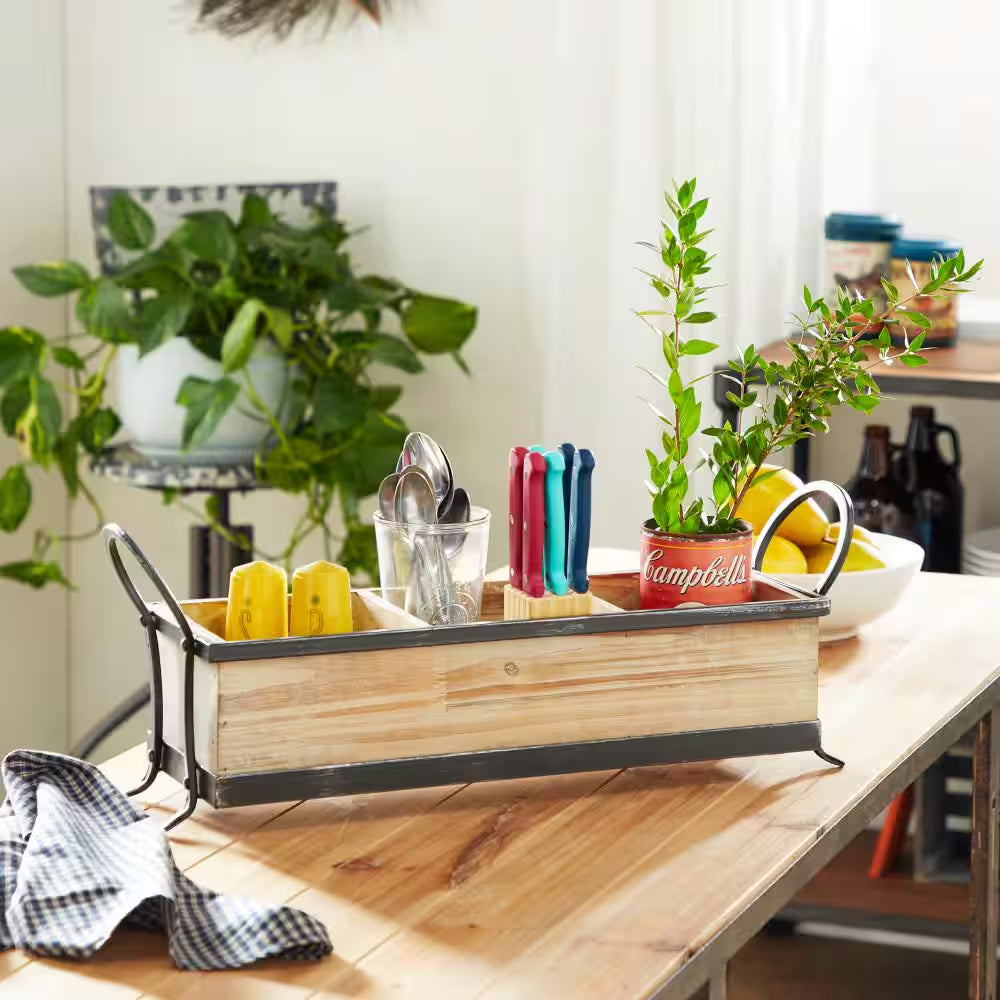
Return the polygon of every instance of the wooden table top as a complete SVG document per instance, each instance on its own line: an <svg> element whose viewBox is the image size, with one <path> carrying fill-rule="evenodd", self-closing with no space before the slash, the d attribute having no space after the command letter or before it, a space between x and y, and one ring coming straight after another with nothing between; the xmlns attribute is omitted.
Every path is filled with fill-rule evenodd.
<svg viewBox="0 0 1000 1000"><path fill-rule="evenodd" d="M624 998L686 995L706 977L709 962L727 959L902 788L1000 698L999 579L920 575L898 608L857 638L822 649L820 708L826 749L848 760L839 772L808 753L407 791L215 812L204 805L170 836L178 863L203 887L302 907L327 923L337 952L322 963L268 963L235 972L201 974L176 972L157 936L122 930L96 961L78 965L30 959L18 952L0 953L0 997L95 997L372 998ZM144 797L159 822L181 803L177 784L162 775ZM143 772L143 751L138 748L107 763L108 774L125 786Z"/></svg>

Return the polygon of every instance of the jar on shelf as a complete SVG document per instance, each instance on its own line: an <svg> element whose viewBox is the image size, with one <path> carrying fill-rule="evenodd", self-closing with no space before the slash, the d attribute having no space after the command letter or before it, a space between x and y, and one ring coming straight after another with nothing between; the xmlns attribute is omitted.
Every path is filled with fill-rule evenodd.
<svg viewBox="0 0 1000 1000"><path fill-rule="evenodd" d="M902 299L912 294L913 286L906 270L906 262L909 261L916 282L921 286L931 280L931 264L954 257L959 251L959 245L947 239L928 237L904 237L896 240L892 246L891 280L896 286ZM958 334L956 293L942 293L931 296L920 296L910 303L908 308L921 313L930 321L930 327L926 329L925 346L950 346L954 344ZM892 326L894 343L903 344L905 336L912 339L922 328L909 319L901 318L899 326Z"/></svg>
<svg viewBox="0 0 1000 1000"><path fill-rule="evenodd" d="M877 308L881 311L885 309L885 296L881 281L889 276L892 245L901 232L902 222L894 215L836 212L827 216L825 222L825 294L836 296L837 289L844 288L853 295L858 292L862 297L875 299Z"/></svg>

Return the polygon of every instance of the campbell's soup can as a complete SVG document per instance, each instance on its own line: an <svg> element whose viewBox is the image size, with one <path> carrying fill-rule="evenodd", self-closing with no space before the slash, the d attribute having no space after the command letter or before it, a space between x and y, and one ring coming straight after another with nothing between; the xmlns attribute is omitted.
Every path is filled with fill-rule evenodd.
<svg viewBox="0 0 1000 1000"><path fill-rule="evenodd" d="M718 535L694 534L689 535L663 533L651 519L643 525L640 552L640 601L642 609L661 609L689 605L721 605L745 603L752 599L752 527L747 523L744 531Z"/></svg>

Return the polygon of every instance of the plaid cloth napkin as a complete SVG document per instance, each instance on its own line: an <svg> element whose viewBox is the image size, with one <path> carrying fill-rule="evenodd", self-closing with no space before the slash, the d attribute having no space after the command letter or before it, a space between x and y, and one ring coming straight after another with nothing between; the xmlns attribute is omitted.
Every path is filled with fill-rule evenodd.
<svg viewBox="0 0 1000 1000"><path fill-rule="evenodd" d="M0 951L16 947L36 955L83 960L96 954L120 923L166 933L170 955L180 969L203 970L239 967L266 957L303 960L318 959L333 951L326 929L319 921L296 909L261 905L197 888L175 865L165 833L134 805L93 765L61 754L16 750L5 757L1 773L9 795L0 810Z"/></svg>

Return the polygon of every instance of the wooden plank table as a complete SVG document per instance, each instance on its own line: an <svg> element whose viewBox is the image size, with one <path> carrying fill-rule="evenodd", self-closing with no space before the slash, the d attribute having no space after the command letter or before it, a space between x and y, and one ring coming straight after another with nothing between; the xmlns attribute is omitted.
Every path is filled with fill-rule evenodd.
<svg viewBox="0 0 1000 1000"><path fill-rule="evenodd" d="M407 791L215 812L204 806L170 835L178 862L201 886L301 907L327 922L337 952L322 963L268 963L235 972L199 974L175 971L159 938L122 930L97 960L79 965L31 959L17 951L0 955L0 998L40 997L427 998L684 998L711 979L714 997L723 997L726 962L890 801L964 732L977 727L971 993L978 1000L995 999L998 729L991 720L1000 699L999 579L921 575L896 610L855 639L823 648L820 707L827 747L848 760L842 772L826 767L807 753ZM158 820L171 815L184 794L163 775L143 797ZM106 765L114 780L126 786L144 771L144 753L138 748Z"/></svg>

